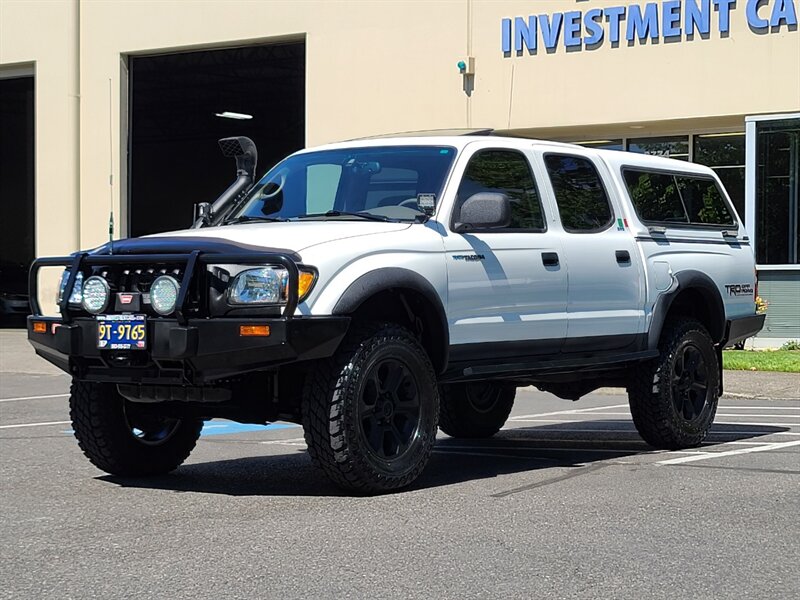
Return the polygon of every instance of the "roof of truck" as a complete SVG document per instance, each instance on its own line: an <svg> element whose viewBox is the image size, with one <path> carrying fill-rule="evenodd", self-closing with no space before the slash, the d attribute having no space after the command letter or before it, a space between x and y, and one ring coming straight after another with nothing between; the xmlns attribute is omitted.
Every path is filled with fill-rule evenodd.
<svg viewBox="0 0 800 600"><path fill-rule="evenodd" d="M588 156L597 156L614 169L630 166L686 172L713 176L713 169L691 162L657 156L623 151L598 149L563 142L497 135L490 130L449 130L435 132L427 131L377 136L327 144L303 150L299 153L352 148L382 147L395 145L440 146L450 146L460 151L471 144L479 144L485 147L493 147L512 148L521 150L534 148L544 151L579 153Z"/></svg>

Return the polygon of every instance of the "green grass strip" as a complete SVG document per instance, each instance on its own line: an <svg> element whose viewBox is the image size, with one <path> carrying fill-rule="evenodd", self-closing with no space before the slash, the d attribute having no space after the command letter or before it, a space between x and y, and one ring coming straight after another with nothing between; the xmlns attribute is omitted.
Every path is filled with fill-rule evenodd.
<svg viewBox="0 0 800 600"><path fill-rule="evenodd" d="M723 354L723 364L725 369L733 370L768 371L800 373L800 351L778 351L725 350Z"/></svg>

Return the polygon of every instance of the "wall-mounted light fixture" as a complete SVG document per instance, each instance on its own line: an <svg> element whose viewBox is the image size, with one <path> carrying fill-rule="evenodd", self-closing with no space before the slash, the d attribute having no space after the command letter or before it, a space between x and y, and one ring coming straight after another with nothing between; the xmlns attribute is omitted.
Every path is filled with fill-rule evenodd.
<svg viewBox="0 0 800 600"><path fill-rule="evenodd" d="M460 73L463 75L471 76L475 74L475 57L467 57L466 60L460 60L457 64Z"/></svg>

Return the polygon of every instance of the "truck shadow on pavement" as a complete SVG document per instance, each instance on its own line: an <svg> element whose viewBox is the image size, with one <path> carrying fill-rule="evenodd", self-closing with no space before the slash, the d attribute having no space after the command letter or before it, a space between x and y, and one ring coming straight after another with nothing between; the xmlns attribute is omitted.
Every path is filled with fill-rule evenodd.
<svg viewBox="0 0 800 600"><path fill-rule="evenodd" d="M438 439L431 460L423 474L406 492L446 486L510 474L547 469L554 470L554 477L526 488L539 487L605 466L610 461L636 456L645 456L661 454L641 440L629 421L602 420L568 424L504 429L491 439L468 440L445 437ZM124 487L243 496L353 496L334 487L320 471L312 465L304 445L294 445L291 452L187 464L169 475L139 478L102 476L97 479ZM701 450L714 451L714 445L766 436L789 430L780 426L715 424ZM229 447L234 444L244 449L285 447L276 440L270 441L270 446L262 446L260 441L246 440L227 440L221 443ZM220 443L216 439L206 443Z"/></svg>

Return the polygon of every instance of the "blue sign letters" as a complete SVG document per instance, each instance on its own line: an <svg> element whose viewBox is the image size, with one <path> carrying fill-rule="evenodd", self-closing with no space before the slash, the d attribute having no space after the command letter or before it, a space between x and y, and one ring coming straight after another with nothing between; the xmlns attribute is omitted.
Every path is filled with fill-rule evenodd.
<svg viewBox="0 0 800 600"><path fill-rule="evenodd" d="M743 4L743 12L750 29L759 33L774 33L786 29L796 32L798 23L797 4L799 0L733 0L667 0L660 3L656 2L590 9L585 12L578 10L561 13L530 15L526 17L503 18L501 22L501 50L508 55L513 51L520 55L525 51L535 54L540 40L548 51L553 51L560 43L568 49L595 48L607 38L612 45L619 45L622 33L628 45L657 41L661 39L678 40L684 35L690 40L697 34L703 37L710 36L713 25L720 35L728 36L733 15Z"/></svg>

